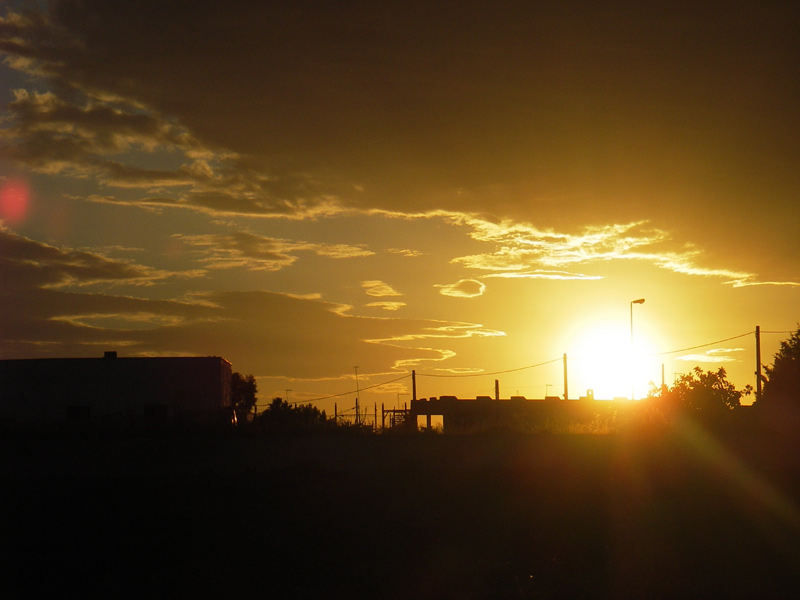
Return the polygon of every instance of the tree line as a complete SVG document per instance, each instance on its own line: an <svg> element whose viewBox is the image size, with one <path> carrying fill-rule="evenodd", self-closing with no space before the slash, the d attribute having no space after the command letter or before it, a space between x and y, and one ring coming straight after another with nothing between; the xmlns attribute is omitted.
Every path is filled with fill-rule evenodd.
<svg viewBox="0 0 800 600"><path fill-rule="evenodd" d="M677 411L693 413L711 418L742 407L742 399L754 393L753 387L748 385L738 390L727 378L726 370L722 366L715 371L704 371L699 367L695 367L691 373L683 375L670 387L651 388L648 400L665 412L672 413ZM792 417L800 416L800 325L788 340L783 340L771 366L764 365L765 373L762 377L763 388L762 397L753 403L753 407L760 411Z"/></svg>
<svg viewBox="0 0 800 600"><path fill-rule="evenodd" d="M267 433L295 433L314 432L330 430L338 426L333 421L329 420L325 411L308 404L294 405L280 397L274 397L264 410L256 413L257 399L257 383L254 375L244 375L236 372L231 375L231 400L239 424L257 431Z"/></svg>

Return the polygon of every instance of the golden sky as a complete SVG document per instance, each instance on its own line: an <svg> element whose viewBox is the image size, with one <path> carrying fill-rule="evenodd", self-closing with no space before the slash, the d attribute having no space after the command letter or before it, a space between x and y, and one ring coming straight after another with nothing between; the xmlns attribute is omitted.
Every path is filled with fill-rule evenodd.
<svg viewBox="0 0 800 600"><path fill-rule="evenodd" d="M361 389L417 371L419 397L494 395L494 379L500 379L501 397L563 395L562 355L569 354L569 394L607 397L645 394L648 385L693 369L725 367L737 387L754 383L756 324L766 331L761 358L766 364L800 319L800 250L798 198L800 187L800 14L792 3L563 2L559 3L346 2L236 3L62 0L0 4L0 279L0 357L96 356L112 348L122 355L223 355L237 371L257 375L262 403L289 390L293 402L343 394L316 404L330 412L353 405L356 364ZM362 404L408 402L411 381L407 378L362 393ZM635 365L631 368L631 309Z"/></svg>

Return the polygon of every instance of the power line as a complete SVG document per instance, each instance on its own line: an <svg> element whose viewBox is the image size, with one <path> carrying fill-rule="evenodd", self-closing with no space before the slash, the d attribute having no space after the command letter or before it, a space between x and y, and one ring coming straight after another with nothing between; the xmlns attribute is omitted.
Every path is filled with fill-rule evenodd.
<svg viewBox="0 0 800 600"><path fill-rule="evenodd" d="M664 352L646 355L652 357L661 356L693 350L715 345L721 343L741 338L749 335L753 335L755 331L750 331L739 335L716 341L704 344L686 348Z"/></svg>
<svg viewBox="0 0 800 600"><path fill-rule="evenodd" d="M484 372L479 373L461 374L432 374L420 373L419 376L428 377L451 378L480 377L478 376L491 376L513 372L534 368L557 362L562 361L562 358L557 358L552 360L532 365L511 369L500 371L484 373Z"/></svg>
<svg viewBox="0 0 800 600"><path fill-rule="evenodd" d="M305 401L306 402L314 402L334 398L340 397L359 392L379 387L405 379L411 376L410 374L406 374L395 379L391 380L365 387L360 387L359 390L353 390L337 394L334 394Z"/></svg>

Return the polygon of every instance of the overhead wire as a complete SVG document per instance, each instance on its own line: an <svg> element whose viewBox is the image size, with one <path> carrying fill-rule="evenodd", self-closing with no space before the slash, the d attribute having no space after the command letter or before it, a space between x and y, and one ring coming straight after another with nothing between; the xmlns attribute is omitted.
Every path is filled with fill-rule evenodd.
<svg viewBox="0 0 800 600"><path fill-rule="evenodd" d="M686 348L646 355L650 357L661 356L694 350L707 347L741 338L756 333L753 331L749 331L739 335L708 343Z"/></svg>
<svg viewBox="0 0 800 600"><path fill-rule="evenodd" d="M302 402L314 402L334 398L340 397L362 392L366 390L372 389L393 383L411 377L411 374L407 373L395 379L376 384L370 386L362 387L357 390L353 390L336 394L326 396L304 401Z"/></svg>
<svg viewBox="0 0 800 600"><path fill-rule="evenodd" d="M466 374L439 374L419 373L418 376L427 377L450 378L478 377L481 376L491 376L524 370L538 367L564 360L562 358L552 359L552 360L536 364L501 371L472 373Z"/></svg>

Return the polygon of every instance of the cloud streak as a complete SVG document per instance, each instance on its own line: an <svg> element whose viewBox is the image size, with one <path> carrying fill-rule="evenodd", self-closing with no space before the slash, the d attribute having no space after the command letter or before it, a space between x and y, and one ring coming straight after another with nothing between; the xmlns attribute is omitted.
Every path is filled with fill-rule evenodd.
<svg viewBox="0 0 800 600"><path fill-rule="evenodd" d="M778 282L759 281L756 274L720 268L709 268L698 265L703 257L703 252L689 243L678 246L669 233L652 226L647 221L587 227L579 234L559 233L551 230L543 231L530 225L508 221L493 222L473 215L449 215L450 219L471 227L471 236L477 241L495 244L493 252L457 257L451 261L471 269L491 272L488 277L549 279L598 279L602 276L591 276L566 270L573 266L597 264L617 260L647 262L660 268L684 275L719 278L725 283L737 287L757 285L777 285L796 286L800 284L792 281Z"/></svg>
<svg viewBox="0 0 800 600"><path fill-rule="evenodd" d="M221 234L187 235L175 234L173 238L190 247L200 249L203 257L198 260L209 268L217 269L244 268L254 271L278 271L295 263L298 259L297 253L308 252L334 259L341 259L370 256L375 253L360 246L341 244L323 244L293 241L257 235L244 231L236 231L231 233Z"/></svg>
<svg viewBox="0 0 800 600"><path fill-rule="evenodd" d="M687 362L704 363L725 363L738 362L741 360L729 355L734 353L745 352L744 348L720 348L706 351L702 353L697 353L676 357L676 360Z"/></svg>
<svg viewBox="0 0 800 600"><path fill-rule="evenodd" d="M435 285L439 290L442 295L447 296L461 298L472 298L480 296L485 292L486 286L480 281L472 279L462 279L455 283L451 284L447 284Z"/></svg>
<svg viewBox="0 0 800 600"><path fill-rule="evenodd" d="M401 296L402 294L394 289L392 286L380 280L369 280L361 282L361 285L367 295L377 297L390 297Z"/></svg>
<svg viewBox="0 0 800 600"><path fill-rule="evenodd" d="M60 288L88 286L102 284L149 286L169 278L182 277L197 277L202 275L202 271L171 272L108 257L96 252L60 248L32 240L12 232L0 222L0 267L6 291L21 288Z"/></svg>

